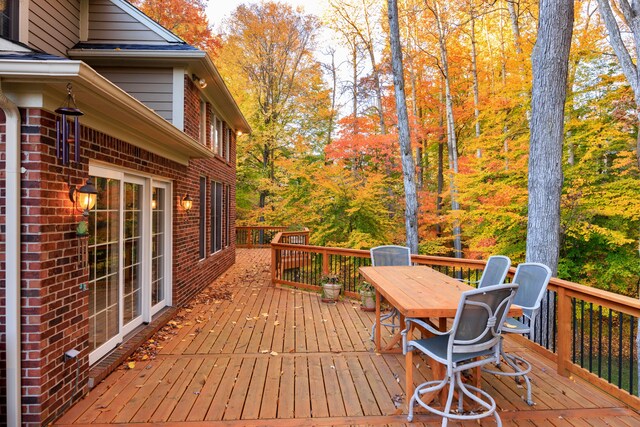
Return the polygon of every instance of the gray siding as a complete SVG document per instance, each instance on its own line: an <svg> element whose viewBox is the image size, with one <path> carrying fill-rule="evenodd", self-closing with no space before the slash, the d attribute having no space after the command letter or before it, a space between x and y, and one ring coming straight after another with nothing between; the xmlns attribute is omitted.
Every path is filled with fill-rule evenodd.
<svg viewBox="0 0 640 427"><path fill-rule="evenodd" d="M31 0L29 3L29 46L36 49L52 54L63 56L67 56L67 50L75 45L79 40L79 18L80 0Z"/></svg>
<svg viewBox="0 0 640 427"><path fill-rule="evenodd" d="M154 32L108 0L91 0L89 7L89 31L88 38L90 42L105 43L141 43L166 42L162 37Z"/></svg>
<svg viewBox="0 0 640 427"><path fill-rule="evenodd" d="M172 68L106 68L94 67L97 71L116 85L153 110L162 117L169 121L172 121L172 94L173 72Z"/></svg>

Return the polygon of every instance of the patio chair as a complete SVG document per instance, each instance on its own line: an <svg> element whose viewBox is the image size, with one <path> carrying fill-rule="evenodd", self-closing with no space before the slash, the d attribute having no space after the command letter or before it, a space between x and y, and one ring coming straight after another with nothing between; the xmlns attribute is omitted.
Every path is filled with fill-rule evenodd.
<svg viewBox="0 0 640 427"><path fill-rule="evenodd" d="M513 318L507 318L503 329L504 333L528 334L532 339L535 329L535 322L540 309L540 304L552 274L550 268L543 264L537 263L523 263L518 265L512 282L517 283L519 287L513 303L523 308L523 316L521 320ZM527 394L526 402L530 406L534 405L531 394L531 382L527 374L532 370L531 364L523 358L513 354L505 353L502 344L501 349L502 359L512 368L513 372L483 368L483 371L497 375L512 376L520 383L520 377L524 378L526 384ZM500 368L500 360L495 364Z"/></svg>
<svg viewBox="0 0 640 427"><path fill-rule="evenodd" d="M370 251L372 266L412 266L410 249L408 247L393 245L384 245L376 247L370 249ZM395 333L395 328L397 328L396 319L398 316L398 310L393 306L388 313L381 316L381 326L392 327L392 333ZM376 325L374 321L371 334L371 340L374 340ZM391 318L391 323L383 323L383 321Z"/></svg>
<svg viewBox="0 0 640 427"><path fill-rule="evenodd" d="M486 264L480 279L476 282L468 282L471 283L477 283L479 289L481 287L495 285L504 283L504 281L511 265L511 261L509 257L501 255L494 255L489 257Z"/></svg>
<svg viewBox="0 0 640 427"><path fill-rule="evenodd" d="M414 404L418 404L429 411L443 417L442 426L447 426L448 419L461 420L475 420L494 415L498 426L502 424L496 409L495 400L486 391L463 382L462 371L480 367L489 363L496 363L500 357L500 332L510 306L518 288L518 284L500 284L464 292L461 297L453 324L449 331L442 332L434 328L428 323L419 319L406 318L407 328L413 323L424 328L436 336L407 342L406 337L407 329L403 331L403 352L418 350L435 361L446 366L445 378L426 382L417 386L410 400L408 419L409 423L413 420ZM441 411L420 399L425 393L434 394L449 385L446 403ZM471 400L472 410L465 410L464 403L465 397ZM458 390L458 406L452 409L454 394Z"/></svg>

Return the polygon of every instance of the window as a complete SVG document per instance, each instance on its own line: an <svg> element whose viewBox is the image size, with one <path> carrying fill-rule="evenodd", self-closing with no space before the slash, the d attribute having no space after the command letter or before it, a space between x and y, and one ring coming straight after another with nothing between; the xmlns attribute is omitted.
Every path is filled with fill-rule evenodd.
<svg viewBox="0 0 640 427"><path fill-rule="evenodd" d="M15 0L6 0L1 2L0 3L0 36L7 39L16 41L19 37L18 28L18 23L19 19L18 12L18 7L19 1Z"/></svg>
<svg viewBox="0 0 640 427"><path fill-rule="evenodd" d="M213 181L211 183L211 227L211 242L212 254L222 249L222 234L223 230L222 225L223 191L223 187L221 183Z"/></svg>
<svg viewBox="0 0 640 427"><path fill-rule="evenodd" d="M224 123L222 120L218 119L216 131L217 139L217 146L215 151L217 155L222 155L223 146L224 132L223 134Z"/></svg>
<svg viewBox="0 0 640 427"><path fill-rule="evenodd" d="M207 128L207 103L201 99L200 104L200 116L199 137L200 143L206 146L207 144L206 137L207 139L207 134L206 130Z"/></svg>
<svg viewBox="0 0 640 427"><path fill-rule="evenodd" d="M225 209L224 213L225 219L225 247L230 246L230 200L231 196L230 189L230 185L226 185L225 198Z"/></svg>
<svg viewBox="0 0 640 427"><path fill-rule="evenodd" d="M205 219L206 211L206 177L200 177L200 185L199 200L200 204L199 209L199 253L200 259L204 259L206 256L206 249L205 245L206 239L206 217Z"/></svg>
<svg viewBox="0 0 640 427"><path fill-rule="evenodd" d="M230 148L232 140L233 135L233 131L230 127L227 130L227 135L225 149L225 156L224 156L227 161L229 161L230 157Z"/></svg>

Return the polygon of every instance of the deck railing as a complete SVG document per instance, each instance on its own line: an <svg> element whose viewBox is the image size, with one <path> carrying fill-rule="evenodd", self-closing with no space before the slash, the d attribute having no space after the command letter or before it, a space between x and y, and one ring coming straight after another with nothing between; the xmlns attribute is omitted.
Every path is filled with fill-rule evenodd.
<svg viewBox="0 0 640 427"><path fill-rule="evenodd" d="M284 226L236 226L236 247L241 248L255 248L268 247L277 233L288 229Z"/></svg>
<svg viewBox="0 0 640 427"><path fill-rule="evenodd" d="M558 372L564 375L572 374L587 379L634 407L639 407L636 340L637 324L640 314L640 300L555 278L551 278L543 305L544 310L536 327L533 341L522 337L515 337L530 349L544 355L556 363ZM299 232L279 232L271 243L272 261L272 284L317 291L321 290L320 279L322 275L330 273L338 275L342 280L345 296L356 297L358 284L362 279L358 272L359 266L371 265L369 251L327 247L309 245L309 231ZM412 255L412 261L418 265L426 265L451 276L473 282L479 280L486 261L419 255ZM512 267L509 277L516 271Z"/></svg>

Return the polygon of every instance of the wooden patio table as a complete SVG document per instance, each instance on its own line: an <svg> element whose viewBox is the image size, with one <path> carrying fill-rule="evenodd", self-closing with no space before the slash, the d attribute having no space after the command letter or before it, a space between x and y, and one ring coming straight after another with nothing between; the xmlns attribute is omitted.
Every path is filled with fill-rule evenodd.
<svg viewBox="0 0 640 427"><path fill-rule="evenodd" d="M380 267L360 267L359 271L366 280L373 285L376 290L376 313L375 317L376 329L374 338L376 350L380 352L398 352L403 350L397 346L402 344L402 337L400 333L396 334L385 348L381 348L381 302L382 296L399 311L400 317L400 331L405 329L405 317L424 319L437 318L438 322L437 328L442 331L447 330L447 319L455 317L461 294L474 288L447 275L425 266L384 266ZM414 391L413 376L413 353L408 351L405 357L407 404ZM445 377L445 367L439 363L433 363L431 367L435 379ZM509 316L522 316L522 309L516 306L512 306L509 312ZM407 333L407 341L412 340L415 324L412 323ZM480 385L480 369L476 369L475 383ZM432 400L436 395L422 397L425 402Z"/></svg>

